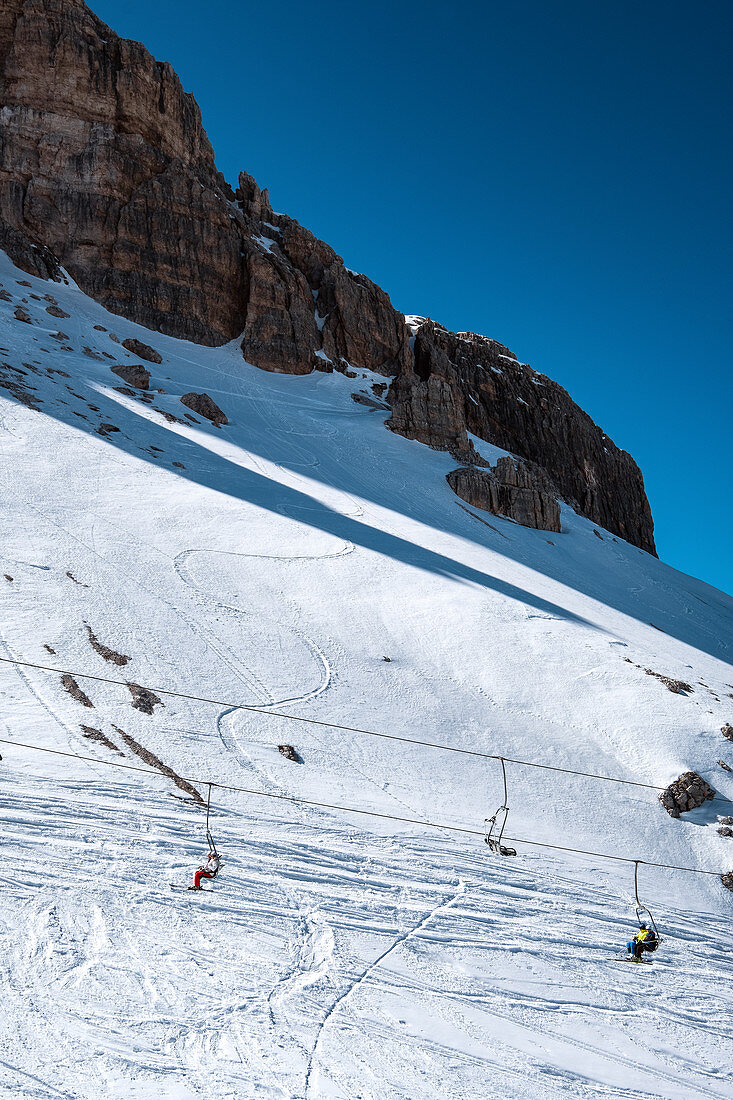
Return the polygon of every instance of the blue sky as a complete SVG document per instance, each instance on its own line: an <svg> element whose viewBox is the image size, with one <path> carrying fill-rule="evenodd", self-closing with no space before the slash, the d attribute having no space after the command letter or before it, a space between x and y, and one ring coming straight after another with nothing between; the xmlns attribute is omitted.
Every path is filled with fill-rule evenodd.
<svg viewBox="0 0 733 1100"><path fill-rule="evenodd" d="M676 567L733 592L731 309L731 68L728 54L733 15L729 2L588 4L586 0L426 3L379 0L368 4L281 1L203 6L190 0L99 0L91 7L120 34L143 41L158 59L169 60L200 104L219 167L232 184L243 168L269 189L274 208L297 218L388 291L397 309L432 316L452 329L479 331L506 344L523 360L559 381L644 471L660 556Z"/></svg>

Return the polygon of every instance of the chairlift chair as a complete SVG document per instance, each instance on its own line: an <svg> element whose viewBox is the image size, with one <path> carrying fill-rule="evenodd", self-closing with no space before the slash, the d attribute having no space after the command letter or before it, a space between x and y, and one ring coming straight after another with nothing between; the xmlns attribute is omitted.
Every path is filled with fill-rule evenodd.
<svg viewBox="0 0 733 1100"><path fill-rule="evenodd" d="M515 849L505 846L501 843L508 816L508 799L505 763L503 758L499 758L502 769L504 796L503 803L491 818L486 818L485 823L488 827L484 840L492 852L504 856L516 856L517 853Z"/></svg>
<svg viewBox="0 0 733 1100"><path fill-rule="evenodd" d="M209 822L212 784L208 782L208 790L206 812L206 835L209 852L214 852L218 857L218 851L212 834L210 830ZM223 864L220 859L217 869L211 874L211 878L215 878L218 874Z"/></svg>
<svg viewBox="0 0 733 1100"><path fill-rule="evenodd" d="M638 889L638 874L639 864L644 861L635 860L635 873L634 880L636 909L635 909L637 921L640 927L643 922L650 925L656 937L657 944L654 950L658 947L661 942L662 938L659 933L653 915L648 907L640 901Z"/></svg>

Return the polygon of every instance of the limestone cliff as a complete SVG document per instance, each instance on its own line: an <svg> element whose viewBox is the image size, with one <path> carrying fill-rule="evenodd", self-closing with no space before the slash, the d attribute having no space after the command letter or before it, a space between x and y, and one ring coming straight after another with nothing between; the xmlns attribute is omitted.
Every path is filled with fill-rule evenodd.
<svg viewBox="0 0 733 1100"><path fill-rule="evenodd" d="M298 374L319 370L371 369L390 379L391 430L455 454L469 469L474 456L467 432L494 443L544 469L558 493L587 517L653 553L653 526L640 472L629 455L619 450L559 386L522 364L501 344L470 333L455 334L430 321L410 328L384 291L366 277L350 271L333 249L287 216L273 213L267 193L243 172L235 192L217 170L197 105L167 62L157 62L141 44L121 39L79 0L4 0L0 15L0 244L22 268L46 278L57 278L60 263L87 292L111 310L153 329L208 345L240 338L245 358L266 370Z"/></svg>

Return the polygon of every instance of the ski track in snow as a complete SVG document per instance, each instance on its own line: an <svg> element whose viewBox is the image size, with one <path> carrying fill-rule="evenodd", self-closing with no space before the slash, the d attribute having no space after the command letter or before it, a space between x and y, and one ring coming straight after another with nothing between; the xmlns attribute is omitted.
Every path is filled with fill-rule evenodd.
<svg viewBox="0 0 733 1100"><path fill-rule="evenodd" d="M443 910L451 906L464 893L465 887L462 883L459 891L451 896L449 900L443 901L422 918L416 925L399 934L387 948L354 979L350 981L328 1010L316 1034L315 1041L308 1062L305 1080L305 1100L309 1099L311 1088L311 1081L313 1078L313 1088L318 1090L318 1071L317 1064L314 1071L314 1065L319 1055L319 1049L324 1031L336 1012L342 1008L346 1000L392 953L412 936L417 936L422 929Z"/></svg>
<svg viewBox="0 0 733 1100"><path fill-rule="evenodd" d="M126 689L91 683L95 711L80 707L43 671L2 667L0 693L6 737L90 756L88 763L2 747L2 825L0 1095L82 1100L541 1100L733 1100L729 897L718 883L641 867L640 896L655 911L664 939L651 967L621 961L634 916L633 867L521 848L518 858L501 860L475 839L214 789L211 824L225 860L221 876L202 895L169 890L189 881L205 844L202 810L171 794L170 780L107 769L108 749L83 739L78 725L122 726L183 775L478 828L502 797L499 765L244 711L168 697L152 717L133 712ZM36 413L0 391L3 508L0 649L15 657L250 705L529 759L657 783L693 766L733 796L714 760L728 751L718 732L730 716L731 600L602 532L564 508L562 535L527 531L497 517L477 523L444 485L454 460L385 431L383 419L350 400L378 376L276 376L246 365L237 347L196 348L111 316L72 287L50 286L71 317L61 323L75 352L60 350L41 301L50 285L16 271L0 256L2 284L30 310L32 326L13 320L14 303L0 301L0 341L42 404ZM717 806L672 823L649 792L509 767L509 834L711 869L730 868L733 846L715 834ZM204 387L231 417L225 429L164 423L152 408L115 391L108 364L83 356L82 346L124 355L95 324L160 348L155 407L180 414L179 394ZM85 623L132 662L112 671L88 645ZM642 671L646 667L693 683L693 694L678 697ZM294 766L275 750L282 741L296 743L304 762ZM117 424L117 438L95 435L97 419Z"/></svg>

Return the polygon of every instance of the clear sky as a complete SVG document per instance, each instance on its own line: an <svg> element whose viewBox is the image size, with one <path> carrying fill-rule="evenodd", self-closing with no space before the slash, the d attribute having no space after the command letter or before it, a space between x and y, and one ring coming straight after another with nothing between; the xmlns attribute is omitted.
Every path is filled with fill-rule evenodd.
<svg viewBox="0 0 733 1100"><path fill-rule="evenodd" d="M291 0L207 5L184 0L92 0L91 8L120 34L143 41L158 59L170 61L198 102L221 169L232 185L243 168L269 189L274 208L298 219L389 292L396 308L496 338L563 386L642 467L653 513L660 556L678 568L733 592L733 383L731 379L731 38L733 7L729 0L591 3L586 0L453 1L373 0L369 3Z"/></svg>

